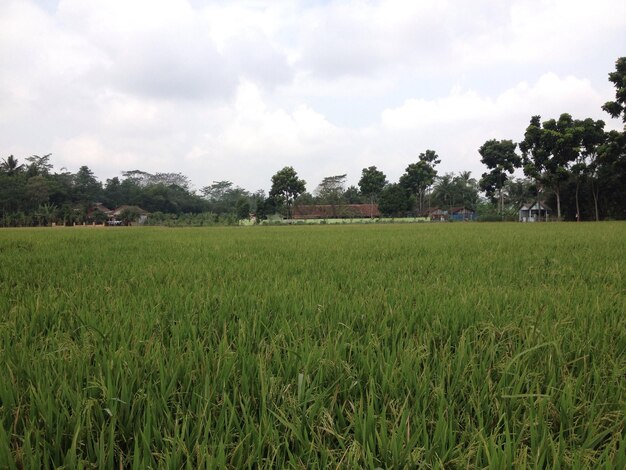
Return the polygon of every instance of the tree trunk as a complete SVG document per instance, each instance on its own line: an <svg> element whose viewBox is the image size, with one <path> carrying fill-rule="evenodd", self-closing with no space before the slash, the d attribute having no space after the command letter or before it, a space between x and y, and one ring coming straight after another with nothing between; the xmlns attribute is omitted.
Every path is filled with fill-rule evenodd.
<svg viewBox="0 0 626 470"><path fill-rule="evenodd" d="M560 190L558 186L557 185L555 193L557 201L557 221L561 221L561 215L560 196Z"/></svg>
<svg viewBox="0 0 626 470"><path fill-rule="evenodd" d="M575 198L576 202L576 221L580 223L580 216L579 197L579 188L580 184L579 179L577 179L576 186Z"/></svg>
<svg viewBox="0 0 626 470"><path fill-rule="evenodd" d="M500 183L499 187L500 197L500 212L502 222L504 220L503 207L503 188L502 173L500 173Z"/></svg>
<svg viewBox="0 0 626 470"><path fill-rule="evenodd" d="M539 222L540 220L540 206L541 208L540 197L539 181L540 180L536 179L537 193L536 197L537 211L537 220L535 221ZM532 215L532 211L531 209L531 214L528 215ZM532 205L531 208L532 210Z"/></svg>
<svg viewBox="0 0 626 470"><path fill-rule="evenodd" d="M595 215L595 219L597 223L599 220L598 199L598 194L599 192L597 186L595 186L592 181L592 192L594 199Z"/></svg>

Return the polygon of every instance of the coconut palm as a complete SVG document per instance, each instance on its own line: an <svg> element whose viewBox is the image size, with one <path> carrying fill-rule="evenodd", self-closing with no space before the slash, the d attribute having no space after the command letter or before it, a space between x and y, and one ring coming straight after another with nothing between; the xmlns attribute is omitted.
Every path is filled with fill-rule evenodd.
<svg viewBox="0 0 626 470"><path fill-rule="evenodd" d="M18 160L12 155L11 155L5 159L0 163L0 167L1 171L5 173L9 176L12 176L22 171L23 169L23 165L18 165Z"/></svg>
<svg viewBox="0 0 626 470"><path fill-rule="evenodd" d="M433 191L433 199L439 204L447 208L451 207L454 203L457 190L453 180L453 174L447 173L444 175L437 178Z"/></svg>

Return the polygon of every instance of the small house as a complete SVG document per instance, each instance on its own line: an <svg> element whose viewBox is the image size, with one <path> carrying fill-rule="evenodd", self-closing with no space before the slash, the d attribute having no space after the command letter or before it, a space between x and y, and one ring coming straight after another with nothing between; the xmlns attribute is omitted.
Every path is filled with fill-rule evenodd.
<svg viewBox="0 0 626 470"><path fill-rule="evenodd" d="M536 202L525 203L519 210L519 221L524 222L547 221L552 212L550 208L546 206L544 202L540 201L534 201Z"/></svg>
<svg viewBox="0 0 626 470"><path fill-rule="evenodd" d="M450 220L457 221L471 221L476 220L476 215L474 211L463 206L455 207L450 208L449 212Z"/></svg>
<svg viewBox="0 0 626 470"><path fill-rule="evenodd" d="M441 222L449 220L449 213L448 211L438 207L433 207L427 209L425 213L426 217L430 218L430 220L435 221L441 221Z"/></svg>
<svg viewBox="0 0 626 470"><path fill-rule="evenodd" d="M145 223L148 217L149 212L137 206L123 205L113 211L113 215L117 221L125 210L130 209L138 213L138 217L136 222L141 225Z"/></svg>
<svg viewBox="0 0 626 470"><path fill-rule="evenodd" d="M105 206L100 202L95 202L89 207L87 211L87 215L91 217L95 212L100 212L104 214L108 217L112 216L113 213L114 212Z"/></svg>
<svg viewBox="0 0 626 470"><path fill-rule="evenodd" d="M89 221L100 224L111 220L114 218L113 211L105 206L99 202L95 202L88 207L87 212L87 217Z"/></svg>

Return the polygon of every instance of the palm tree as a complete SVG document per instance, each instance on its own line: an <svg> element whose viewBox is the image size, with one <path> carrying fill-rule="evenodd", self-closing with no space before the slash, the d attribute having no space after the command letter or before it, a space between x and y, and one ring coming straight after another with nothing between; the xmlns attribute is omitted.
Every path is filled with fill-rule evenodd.
<svg viewBox="0 0 626 470"><path fill-rule="evenodd" d="M476 179L471 177L471 171L462 171L452 179L457 189L457 193L458 197L455 197L455 201L462 204L465 209L474 209L478 199L478 185Z"/></svg>
<svg viewBox="0 0 626 470"><path fill-rule="evenodd" d="M475 179L471 177L471 171L462 171L458 174L457 178L465 184L466 186L475 187L477 183Z"/></svg>
<svg viewBox="0 0 626 470"><path fill-rule="evenodd" d="M513 210L517 210L524 204L529 202L536 196L535 193L536 189L532 180L525 178L508 179L503 189L506 196L506 202Z"/></svg>
<svg viewBox="0 0 626 470"><path fill-rule="evenodd" d="M47 225L52 222L55 217L57 209L54 204L45 203L40 205L37 211L37 215L39 219L39 225Z"/></svg>
<svg viewBox="0 0 626 470"><path fill-rule="evenodd" d="M4 159L0 165L0 169L4 172L9 176L12 176L22 171L24 165L18 165L18 161L12 154L8 158Z"/></svg>
<svg viewBox="0 0 626 470"><path fill-rule="evenodd" d="M447 206L448 208L453 205L456 190L455 186L453 182L453 174L445 174L444 176L438 177L433 192L433 196L435 200L439 202L443 207Z"/></svg>

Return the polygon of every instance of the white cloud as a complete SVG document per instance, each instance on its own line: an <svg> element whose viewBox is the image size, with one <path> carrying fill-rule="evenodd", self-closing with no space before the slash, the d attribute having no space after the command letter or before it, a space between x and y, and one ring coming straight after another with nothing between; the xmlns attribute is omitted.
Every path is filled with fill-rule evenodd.
<svg viewBox="0 0 626 470"><path fill-rule="evenodd" d="M598 0L593 3L561 0L465 1L358 0L311 2L241 0L230 2L197 0L59 0L57 8L40 9L34 0L5 0L0 3L0 150L20 157L52 151L54 164L74 170L87 163L102 180L129 169L184 172L200 187L219 179L228 179L249 189L269 188L271 175L286 164L296 167L312 191L324 175L348 173L350 183L356 183L363 167L377 164L393 180L426 148L436 149L442 157L441 171L482 170L476 150L487 138L520 139L531 115L556 118L561 112L609 120L599 107L614 94L606 77L626 40L626 4L621 0Z"/></svg>
<svg viewBox="0 0 626 470"><path fill-rule="evenodd" d="M316 75L329 79L345 76L359 76L380 73L387 67L422 66L426 60L445 52L448 46L446 39L449 33L445 27L446 2L423 2L387 0L380 2L333 2L315 7L305 13L300 36L302 43L301 65Z"/></svg>
<svg viewBox="0 0 626 470"><path fill-rule="evenodd" d="M0 9L0 85L18 104L46 99L50 89L61 87L76 86L76 80L84 78L92 68L101 64L104 59L103 54L82 37L60 30L49 16L27 2L8 1Z"/></svg>
<svg viewBox="0 0 626 470"><path fill-rule="evenodd" d="M436 149L442 158L442 171L472 170L477 175L482 171L477 150L486 140L493 138L520 141L532 115L541 115L543 119L557 118L562 113L568 112L575 118L585 118L606 119L598 104L604 102L601 95L588 80L570 76L562 78L552 73L542 75L534 84L522 82L494 97L484 96L472 90L453 89L448 96L434 100L416 99L406 100L401 106L383 111L381 118L383 133L411 143L412 147L420 151L430 148Z"/></svg>
<svg viewBox="0 0 626 470"><path fill-rule="evenodd" d="M265 102L260 90L257 86L249 82L243 82L239 87L236 100L222 126L218 131L204 136L204 142L194 147L190 153L190 158L209 174L214 173L213 179L229 179L254 187L261 186L266 187L273 173L284 166L291 165L310 175L318 176L319 170L329 169L329 163L336 160L336 155L332 151L341 146L342 138L346 136L346 131L333 126L325 117L304 104L297 105L289 110L270 106ZM233 171L233 161L245 162L244 166ZM261 176L264 184L253 184ZM230 158L221 158L226 155Z"/></svg>
<svg viewBox="0 0 626 470"><path fill-rule="evenodd" d="M228 59L218 51L211 38L208 25L185 0L157 1L144 1L62 0L59 5L58 21L61 26L87 39L107 55L107 64L98 70L106 81L105 86L149 97L169 99L205 99L227 98L236 89L237 73Z"/></svg>
<svg viewBox="0 0 626 470"><path fill-rule="evenodd" d="M607 44L607 37L616 36L626 40L623 30L626 16L626 3L613 0L599 0L592 2L577 0L526 0L511 3L506 15L501 15L493 22L489 22L479 34L471 35L455 44L455 55L466 64L485 65L495 62L528 64L539 63L545 64L567 62L574 58L596 53L599 44Z"/></svg>
<svg viewBox="0 0 626 470"><path fill-rule="evenodd" d="M287 54L276 45L271 42L269 38L262 34L252 31L247 31L241 35L228 41L224 48L224 52L236 67L242 77L270 88L283 84L289 83L293 78L293 71L288 62Z"/></svg>
<svg viewBox="0 0 626 470"><path fill-rule="evenodd" d="M533 86L523 82L493 98L481 95L471 90L463 91L457 88L452 90L448 96L436 100L409 99L399 107L385 110L382 114L382 121L385 128L402 130L424 128L443 127L453 124L466 125L485 125L520 118L528 118L532 115L552 115L568 112L575 115L589 113L600 114L597 104L602 102L602 98L589 81L570 76L562 79L551 72L541 76Z"/></svg>

